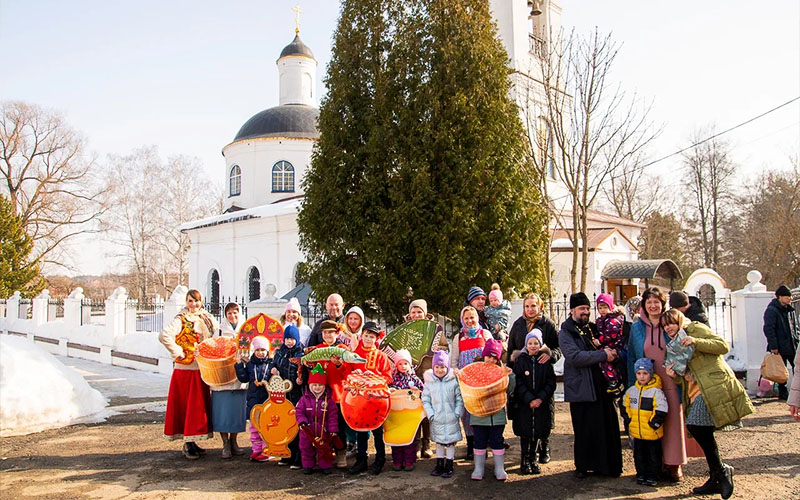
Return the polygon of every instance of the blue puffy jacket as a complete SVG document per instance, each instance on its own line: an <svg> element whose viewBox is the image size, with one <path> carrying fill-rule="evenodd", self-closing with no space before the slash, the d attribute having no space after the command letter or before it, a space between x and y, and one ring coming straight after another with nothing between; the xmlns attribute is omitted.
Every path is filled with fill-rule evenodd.
<svg viewBox="0 0 800 500"><path fill-rule="evenodd" d="M430 422L431 436L431 441L441 444L453 444L461 440L460 418L464 413L464 406L459 384L451 369L441 380L435 376L431 370L427 370L424 374L424 389L422 395L423 408Z"/></svg>

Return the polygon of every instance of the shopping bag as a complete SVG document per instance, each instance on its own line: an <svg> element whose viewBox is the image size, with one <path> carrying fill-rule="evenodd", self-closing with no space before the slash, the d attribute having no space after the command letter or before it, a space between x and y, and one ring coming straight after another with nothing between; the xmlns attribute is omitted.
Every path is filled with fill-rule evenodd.
<svg viewBox="0 0 800 500"><path fill-rule="evenodd" d="M763 359L761 367L761 376L766 379L770 380L779 384L785 384L788 380L789 374L784 361L780 354L775 354L768 352Z"/></svg>

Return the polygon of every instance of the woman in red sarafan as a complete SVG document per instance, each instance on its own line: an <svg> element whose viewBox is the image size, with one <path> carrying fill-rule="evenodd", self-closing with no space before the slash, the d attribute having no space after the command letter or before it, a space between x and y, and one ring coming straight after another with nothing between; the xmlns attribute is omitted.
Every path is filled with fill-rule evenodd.
<svg viewBox="0 0 800 500"><path fill-rule="evenodd" d="M160 333L159 340L174 358L174 367L170 382L164 428L164 435L167 440L184 440L182 455L191 460L197 459L206 451L195 444L199 440L213 438L210 419L210 395L209 388L201 379L198 365L195 359L196 346L219 329L218 323L202 306L202 294L197 290L193 289L188 291L186 298L186 305Z"/></svg>

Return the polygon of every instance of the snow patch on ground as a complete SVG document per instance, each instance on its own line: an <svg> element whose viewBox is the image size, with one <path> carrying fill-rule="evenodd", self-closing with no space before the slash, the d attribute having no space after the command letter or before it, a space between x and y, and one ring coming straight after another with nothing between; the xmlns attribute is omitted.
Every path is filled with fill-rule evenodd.
<svg viewBox="0 0 800 500"><path fill-rule="evenodd" d="M85 379L73 369L67 367L52 355L28 340L0 334L0 437L31 433L78 423L103 421L108 414L105 409L107 402L102 394L89 386Z"/></svg>

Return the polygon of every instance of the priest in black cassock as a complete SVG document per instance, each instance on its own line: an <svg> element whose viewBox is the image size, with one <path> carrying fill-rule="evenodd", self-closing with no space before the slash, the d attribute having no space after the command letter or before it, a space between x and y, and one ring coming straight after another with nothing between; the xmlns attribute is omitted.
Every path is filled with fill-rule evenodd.
<svg viewBox="0 0 800 500"><path fill-rule="evenodd" d="M562 323L558 337L560 346L565 360L563 378L565 401L569 403L574 436L574 452L575 474L579 479L593 473L614 477L620 476L622 472L622 457L619 422L614 403L614 396L607 393L607 384L601 372L599 363L614 360L619 354L613 349L600 349L592 341L596 334L596 325L589 321L590 301L583 292L570 295L570 317Z"/></svg>

